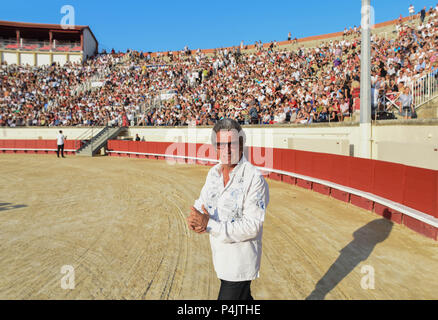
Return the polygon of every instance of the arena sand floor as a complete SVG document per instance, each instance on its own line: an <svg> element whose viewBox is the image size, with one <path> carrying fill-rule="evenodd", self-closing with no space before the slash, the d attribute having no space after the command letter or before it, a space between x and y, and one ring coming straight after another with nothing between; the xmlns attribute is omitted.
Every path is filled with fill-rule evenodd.
<svg viewBox="0 0 438 320"><path fill-rule="evenodd" d="M185 219L194 201L198 196L210 167L185 164L170 165L165 161L125 158L103 157L90 158L71 156L60 160L54 155L1 154L0 160L0 299L217 299L219 283L213 268L208 234L198 235L188 230ZM438 243L410 230L357 207L305 189L268 179L271 199L265 218L260 278L253 282L252 293L255 299L435 299L438 295ZM65 276L60 270L65 264L74 267L74 289L63 289L61 285ZM374 270L374 290L370 281Z"/></svg>

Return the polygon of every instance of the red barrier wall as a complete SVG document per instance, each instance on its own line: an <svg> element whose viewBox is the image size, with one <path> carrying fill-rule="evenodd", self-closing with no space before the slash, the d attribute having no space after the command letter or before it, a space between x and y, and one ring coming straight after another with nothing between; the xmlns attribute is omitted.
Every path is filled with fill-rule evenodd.
<svg viewBox="0 0 438 320"><path fill-rule="evenodd" d="M392 201L397 202L430 215L438 218L438 171L407 166L395 163L336 155L278 148L248 147L247 152L248 160L255 165L303 175L327 181L377 195ZM170 154L211 159L216 159L216 152L210 144L195 144L158 142L109 141L108 147L123 151L163 154L168 150ZM352 200L357 205L368 208L371 203L353 196ZM310 184L299 178L296 183L310 189ZM326 188L322 189L316 184L317 192L329 193ZM340 193L335 192L332 196L345 199ZM260 162L272 152L273 158ZM271 177L277 180L283 180L278 174ZM197 161L201 164L214 164L207 161ZM288 183L293 182L286 179Z"/></svg>
<svg viewBox="0 0 438 320"><path fill-rule="evenodd" d="M405 186L403 189L403 204L428 214L433 215L438 218L437 201L437 171L407 166L406 165L405 182Z"/></svg>
<svg viewBox="0 0 438 320"><path fill-rule="evenodd" d="M35 152L42 153L47 153L47 151L43 151L25 150L23 149L55 149L55 151L48 151L52 153L56 152L57 146L56 140L31 140L19 139L15 140L5 139L1 139L0 142L0 153L35 153ZM75 140L66 140L65 142L64 149L76 150L80 148L81 144L81 141ZM9 151L1 150L3 148L13 148L18 149ZM68 153L71 153L71 151L64 151Z"/></svg>

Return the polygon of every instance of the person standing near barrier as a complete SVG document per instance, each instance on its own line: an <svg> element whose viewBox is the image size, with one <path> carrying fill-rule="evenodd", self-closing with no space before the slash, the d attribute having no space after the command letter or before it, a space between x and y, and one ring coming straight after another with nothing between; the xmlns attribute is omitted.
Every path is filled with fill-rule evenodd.
<svg viewBox="0 0 438 320"><path fill-rule="evenodd" d="M65 141L67 137L62 134L62 130L60 130L58 135L57 136L57 156L59 159L59 152L61 151L62 158L65 158L64 153L64 141Z"/></svg>
<svg viewBox="0 0 438 320"><path fill-rule="evenodd" d="M189 228L198 233L209 233L214 267L221 284L217 300L253 300L250 289L251 281L259 277L259 273L262 250L262 234L264 218L269 199L269 187L261 173L245 157L243 153L245 141L245 134L237 121L227 118L217 122L213 129L211 140L217 151L220 162L209 170L207 177L199 198L195 202L187 219Z"/></svg>

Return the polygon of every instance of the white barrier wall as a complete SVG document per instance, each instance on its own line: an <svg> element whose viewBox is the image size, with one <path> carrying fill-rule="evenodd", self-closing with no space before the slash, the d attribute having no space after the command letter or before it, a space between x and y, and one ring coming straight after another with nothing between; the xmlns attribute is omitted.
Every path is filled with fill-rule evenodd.
<svg viewBox="0 0 438 320"><path fill-rule="evenodd" d="M360 142L360 133L358 125L347 125L349 126L275 127L244 127L247 138L247 146L260 146L280 148L290 148L307 151L328 153L349 156L357 156ZM398 124L386 125L372 125L372 158L373 159L438 170L438 121L430 121L426 123L422 123L406 125ZM195 129L186 127L178 128L154 127L130 127L127 138L134 138L137 134L146 141L169 142L209 143L212 127L199 127ZM29 128L0 128L0 139L55 139L58 132L61 129L68 139L87 139L97 134L103 128L39 128L31 127Z"/></svg>
<svg viewBox="0 0 438 320"><path fill-rule="evenodd" d="M32 53L21 53L20 56L20 61L21 65L24 65L28 64L29 66L33 66L35 65L34 58L34 54Z"/></svg>
<svg viewBox="0 0 438 320"><path fill-rule="evenodd" d="M17 64L18 62L18 58L16 53L14 52L3 52L2 55L2 61L4 61L8 64Z"/></svg>
<svg viewBox="0 0 438 320"><path fill-rule="evenodd" d="M75 140L79 138L84 139L90 138L98 133L102 128L82 128L64 127L66 128L54 127L50 128L46 127L36 127L14 128L8 128L0 127L0 139L55 139L60 129L62 130L64 135L69 139ZM87 131L88 135L84 135Z"/></svg>
<svg viewBox="0 0 438 320"><path fill-rule="evenodd" d="M69 61L73 63L80 63L82 60L82 56L80 55L74 55L70 54L69 57Z"/></svg>
<svg viewBox="0 0 438 320"><path fill-rule="evenodd" d="M52 53L30 52L18 52L18 56L16 52L4 52L0 51L1 58L0 61L9 64L17 64L19 61L21 65L40 66L49 65L53 62L57 62L61 65L65 64L67 61L76 62L82 62L82 53L77 52L73 53Z"/></svg>
<svg viewBox="0 0 438 320"><path fill-rule="evenodd" d="M50 56L49 54L45 54L39 53L41 54L37 54L37 66L50 65Z"/></svg>
<svg viewBox="0 0 438 320"><path fill-rule="evenodd" d="M429 125L416 125L394 126L387 125L379 126L374 126L372 131L373 133L372 154L374 159L381 160L437 170L438 170L438 121Z"/></svg>
<svg viewBox="0 0 438 320"><path fill-rule="evenodd" d="M65 64L67 60L67 56L64 54L53 54L53 62L56 62L60 64L61 66Z"/></svg>

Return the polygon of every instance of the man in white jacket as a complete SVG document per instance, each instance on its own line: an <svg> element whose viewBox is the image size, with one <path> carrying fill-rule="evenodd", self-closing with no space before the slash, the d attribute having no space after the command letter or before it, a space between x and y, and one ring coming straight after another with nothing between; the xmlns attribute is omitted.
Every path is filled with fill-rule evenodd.
<svg viewBox="0 0 438 320"><path fill-rule="evenodd" d="M245 135L239 124L234 120L226 118L217 122L213 129L212 136L212 142L216 149L221 162L210 169L200 195L196 201L187 220L190 229L198 233L209 232L212 251L214 268L221 283L218 300L252 300L250 288L251 281L259 277L259 273L262 248L262 235L264 218L269 199L269 187L259 170L250 163L243 154Z"/></svg>

